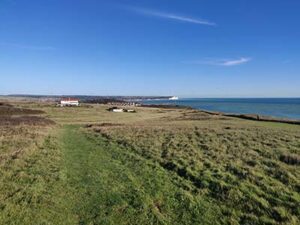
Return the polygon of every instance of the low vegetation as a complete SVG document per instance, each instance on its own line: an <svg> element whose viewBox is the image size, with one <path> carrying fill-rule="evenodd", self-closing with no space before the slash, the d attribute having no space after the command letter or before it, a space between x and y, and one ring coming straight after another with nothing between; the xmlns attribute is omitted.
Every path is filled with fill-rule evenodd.
<svg viewBox="0 0 300 225"><path fill-rule="evenodd" d="M283 154L280 156L280 160L288 164L293 165L300 165L300 155L294 154Z"/></svg>
<svg viewBox="0 0 300 225"><path fill-rule="evenodd" d="M51 199L49 196L53 195L52 183L54 183L57 173L52 170L52 165L57 163L57 158L52 150L52 146L48 145L49 141L49 132L53 129L54 122L47 118L31 115L42 113L38 111L10 106L0 106L0 200L0 224L32 224L33 221L40 221L43 225L44 215L37 213L41 211L46 212ZM7 112L6 107L9 107L9 114L4 114L3 111Z"/></svg>
<svg viewBox="0 0 300 225"><path fill-rule="evenodd" d="M0 224L234 224L300 224L300 174L299 170L300 144L300 127L296 125L251 121L215 115L184 108L138 108L135 114L113 114L107 111L107 107L102 105L74 108L59 108L46 104L12 102L0 105L0 109L9 107L10 113L0 113Z"/></svg>
<svg viewBox="0 0 300 225"><path fill-rule="evenodd" d="M205 199L219 211L222 216L221 224L298 224L300 216L300 174L299 169L300 131L298 127L280 126L274 129L270 128L267 124L262 124L219 117L211 117L202 113L189 112L184 115L169 120L163 119L147 124L141 123L123 126L119 124L115 126L96 125L89 129L110 141L114 142L137 155L160 165L163 169L180 181L179 188L192 195L194 200Z"/></svg>
<svg viewBox="0 0 300 225"><path fill-rule="evenodd" d="M38 114L42 114L45 112L41 110L36 110L24 108L15 107L10 104L6 103L0 103L0 116L5 116L22 115L29 115Z"/></svg>

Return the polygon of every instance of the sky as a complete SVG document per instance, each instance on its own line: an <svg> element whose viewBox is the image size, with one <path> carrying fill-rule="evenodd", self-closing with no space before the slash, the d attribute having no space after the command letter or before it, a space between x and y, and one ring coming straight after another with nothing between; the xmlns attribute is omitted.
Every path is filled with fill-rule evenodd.
<svg viewBox="0 0 300 225"><path fill-rule="evenodd" d="M0 94L97 95L172 95L183 97L300 97L300 0L130 0L0 0Z"/></svg>

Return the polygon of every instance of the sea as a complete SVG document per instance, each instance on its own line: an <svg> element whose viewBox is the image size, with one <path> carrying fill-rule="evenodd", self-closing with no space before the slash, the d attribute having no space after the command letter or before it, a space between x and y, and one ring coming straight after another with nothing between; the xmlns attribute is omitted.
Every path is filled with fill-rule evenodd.
<svg viewBox="0 0 300 225"><path fill-rule="evenodd" d="M300 120L300 98L185 98L177 100L147 100L142 102L145 104L173 104L187 106L197 109L205 110L210 111L214 111L227 113L246 114L256 114L275 117L276 118L283 118Z"/></svg>

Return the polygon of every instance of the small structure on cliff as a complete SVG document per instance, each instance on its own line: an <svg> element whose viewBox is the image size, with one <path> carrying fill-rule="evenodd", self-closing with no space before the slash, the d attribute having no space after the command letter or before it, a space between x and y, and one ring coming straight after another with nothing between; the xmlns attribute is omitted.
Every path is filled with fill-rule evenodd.
<svg viewBox="0 0 300 225"><path fill-rule="evenodd" d="M63 98L62 100L61 98L60 105L61 107L70 106L79 106L79 99L71 98Z"/></svg>

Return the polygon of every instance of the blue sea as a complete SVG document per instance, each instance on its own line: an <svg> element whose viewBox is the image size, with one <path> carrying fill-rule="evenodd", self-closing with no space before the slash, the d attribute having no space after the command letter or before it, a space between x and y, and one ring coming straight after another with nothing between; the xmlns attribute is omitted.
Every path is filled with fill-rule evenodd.
<svg viewBox="0 0 300 225"><path fill-rule="evenodd" d="M300 98L186 98L173 101L169 100L155 100L143 101L144 104L173 104L180 105L189 106L195 109L199 109L211 111L215 111L227 113L248 114L256 114L270 116L280 118L284 118L295 119L300 120Z"/></svg>

